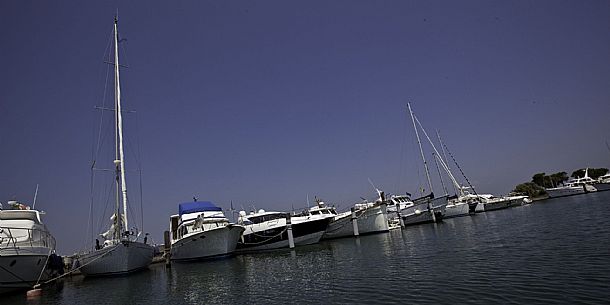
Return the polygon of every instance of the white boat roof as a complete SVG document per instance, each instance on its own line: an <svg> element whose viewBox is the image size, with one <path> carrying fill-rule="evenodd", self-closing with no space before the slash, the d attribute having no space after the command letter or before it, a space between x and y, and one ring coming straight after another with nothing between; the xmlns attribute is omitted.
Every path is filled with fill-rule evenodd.
<svg viewBox="0 0 610 305"><path fill-rule="evenodd" d="M40 214L39 211L35 210L0 210L0 221L3 220L27 220L32 221L36 223L42 223L40 218Z"/></svg>

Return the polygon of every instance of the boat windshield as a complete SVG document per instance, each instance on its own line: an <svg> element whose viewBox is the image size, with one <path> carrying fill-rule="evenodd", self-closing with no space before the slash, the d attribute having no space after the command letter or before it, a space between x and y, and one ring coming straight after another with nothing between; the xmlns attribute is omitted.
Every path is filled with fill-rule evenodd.
<svg viewBox="0 0 610 305"><path fill-rule="evenodd" d="M284 219L288 217L290 215L287 213L272 213L274 214L269 214L257 216L249 216L248 219L251 222L255 224L278 219Z"/></svg>

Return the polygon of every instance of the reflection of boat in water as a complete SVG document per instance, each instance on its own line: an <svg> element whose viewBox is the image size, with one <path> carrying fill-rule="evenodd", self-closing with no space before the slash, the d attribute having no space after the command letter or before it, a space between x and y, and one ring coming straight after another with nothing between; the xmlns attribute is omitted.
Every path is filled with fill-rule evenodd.
<svg viewBox="0 0 610 305"><path fill-rule="evenodd" d="M52 260L57 257L54 253L56 241L40 218L45 213L32 209L16 201L8 201L8 207L0 205L0 293L30 288L41 281L47 280L52 273L49 267ZM60 267L63 273L63 264Z"/></svg>
<svg viewBox="0 0 610 305"><path fill-rule="evenodd" d="M356 222L358 235L386 232L389 230L387 213L386 208L386 203L381 198L374 202L359 203L354 206L351 211L347 211L342 213L337 213L335 207L329 207L322 201L316 200L317 205L309 209L303 216L309 216L324 215L328 216L332 219L323 235L322 239L328 239L352 236L356 235L354 228L354 222Z"/></svg>
<svg viewBox="0 0 610 305"><path fill-rule="evenodd" d="M107 231L99 236L105 239L101 245L96 238L95 250L79 255L77 264L84 275L89 276L124 274L147 268L152 261L154 248L139 239L141 232L129 228L127 215L128 207L127 189L126 185L123 134L123 126L120 93L118 45L118 29L117 20L115 17L114 26L114 55L115 89L115 103L114 108L115 118L115 156L114 162L115 182L115 208L111 218L112 223Z"/></svg>
<svg viewBox="0 0 610 305"><path fill-rule="evenodd" d="M229 222L220 208L210 202L196 202L181 203L179 206L179 215L171 215L170 222L171 260L186 260L208 258L228 255L233 253L244 229L244 227Z"/></svg>
<svg viewBox="0 0 610 305"><path fill-rule="evenodd" d="M290 213L278 212L267 212L262 209L257 212L248 214L244 211L240 211L239 215L238 224L245 227L242 237L237 246L237 252L244 252L285 248L289 248L289 230L292 230L294 244L298 246L318 243L325 232L332 218L328 216L291 216ZM291 222L289 227L288 219Z"/></svg>

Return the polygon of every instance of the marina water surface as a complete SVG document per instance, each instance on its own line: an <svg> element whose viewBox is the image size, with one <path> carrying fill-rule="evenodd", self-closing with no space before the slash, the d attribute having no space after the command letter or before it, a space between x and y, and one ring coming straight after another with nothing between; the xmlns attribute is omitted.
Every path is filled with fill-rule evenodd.
<svg viewBox="0 0 610 305"><path fill-rule="evenodd" d="M541 201L530 205L446 220L441 223L415 226L382 234L332 240L301 248L240 256L218 260L190 263L174 263L168 269L162 264L151 265L150 269L128 277L92 278L73 277L64 281L63 288L45 287L40 298L27 300L24 293L2 297L2 304L253 304L288 303L343 304L416 303L453 303L462 302L488 304L493 302L502 304L561 303L608 303L610 299L610 191Z"/></svg>

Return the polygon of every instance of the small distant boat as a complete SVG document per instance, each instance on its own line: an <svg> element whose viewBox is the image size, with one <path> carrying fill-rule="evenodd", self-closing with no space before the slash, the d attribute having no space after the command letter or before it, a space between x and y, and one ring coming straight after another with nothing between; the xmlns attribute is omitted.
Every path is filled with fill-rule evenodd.
<svg viewBox="0 0 610 305"><path fill-rule="evenodd" d="M585 169L585 173L584 177L580 178L571 179L564 185L552 188L546 188L545 190L550 198L562 197L581 194L593 192L597 192L597 188L594 185L597 181L593 179L588 176L588 169L589 168Z"/></svg>
<svg viewBox="0 0 610 305"><path fill-rule="evenodd" d="M77 262L81 272L86 276L96 276L126 274L146 268L151 264L155 248L139 239L142 232L129 229L127 213L128 209L127 188L126 183L123 138L122 112L121 107L119 73L118 40L118 23L115 17L114 26L114 45L115 95L115 141L116 145L114 165L116 194L114 212L110 218L112 223L107 231L99 235L105 240L101 245L96 238L95 250L79 255Z"/></svg>
<svg viewBox="0 0 610 305"><path fill-rule="evenodd" d="M317 200L315 206L306 211L306 216L326 215L331 217L331 221L321 239L331 239L351 236L355 236L354 225L355 221L358 229L358 235L377 233L389 231L386 204L384 200L380 199L374 202L359 203L354 206L352 211L347 211L339 214L334 207L329 207L322 201Z"/></svg>
<svg viewBox="0 0 610 305"><path fill-rule="evenodd" d="M0 294L17 290L30 288L41 281L47 280L50 275L49 265L51 256L54 255L56 243L55 239L41 219L44 212L32 209L25 205L16 201L9 201L6 207L0 204Z"/></svg>
<svg viewBox="0 0 610 305"><path fill-rule="evenodd" d="M243 225L245 229L240 240L237 245L237 252L248 252L284 248L289 248L288 225L287 220L290 219L293 238L295 246L299 246L318 243L324 234L332 218L327 216L293 216L289 213L279 212L267 212L261 209L257 213L252 212L248 214L244 211L239 212L238 224Z"/></svg>
<svg viewBox="0 0 610 305"><path fill-rule="evenodd" d="M208 201L204 202L195 201L179 204L179 214L170 216L170 224L171 260L191 260L226 256L232 254L235 250L242 233L245 229L243 226L232 223L225 216L221 208Z"/></svg>
<svg viewBox="0 0 610 305"><path fill-rule="evenodd" d="M503 209L520 205L523 205L527 196L504 196L498 197L491 194L481 194L473 195L471 194L467 197L474 198L480 200L475 210L476 213L485 212Z"/></svg>

